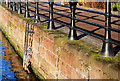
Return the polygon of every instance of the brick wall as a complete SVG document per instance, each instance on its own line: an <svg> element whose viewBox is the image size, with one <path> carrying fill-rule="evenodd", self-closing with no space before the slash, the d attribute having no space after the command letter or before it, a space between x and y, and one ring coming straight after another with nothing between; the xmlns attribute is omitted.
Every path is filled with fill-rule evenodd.
<svg viewBox="0 0 120 81"><path fill-rule="evenodd" d="M92 79L118 79L118 71L120 71L113 68L112 67L113 64L104 62L98 61L96 59L89 56L89 52L87 52L88 50L83 50L83 47L87 47L85 48L88 49L92 47L93 46L88 47L87 45L89 45L86 43L81 41L77 41L78 42L83 44L87 46L82 46L79 48L78 48L79 50L73 48L74 46L74 44L70 44L76 41L69 43L65 43L65 40L67 40L67 36L64 33L57 30L58 31L48 31L41 26L35 26L34 30L35 32L35 34L33 36L33 44L32 48L33 54L31 60L32 65L35 67L36 71L40 74L46 79L87 79L87 78ZM0 7L0 24L6 32L7 34L10 38L23 53L24 51L24 39L25 35L24 33L25 31L26 21L21 18L18 17L13 14L12 13L1 6ZM92 54L94 51L92 48L91 50ZM88 70L89 66L92 69ZM39 39L40 35L42 37Z"/></svg>

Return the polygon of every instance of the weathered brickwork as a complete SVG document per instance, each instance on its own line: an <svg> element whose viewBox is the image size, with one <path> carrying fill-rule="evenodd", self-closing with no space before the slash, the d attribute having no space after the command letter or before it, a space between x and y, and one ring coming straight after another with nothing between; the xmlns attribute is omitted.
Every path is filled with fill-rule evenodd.
<svg viewBox="0 0 120 81"><path fill-rule="evenodd" d="M62 47L62 42L57 42L57 40L53 34L49 34L48 32L44 31L38 27L35 27L34 29L35 33L33 36L33 47L32 45L33 54L31 60L32 65L35 67L38 72L39 73L46 79L70 79L68 78L75 79L88 79L86 78L95 79L109 79L111 78L118 79L118 70L112 69L110 65L110 64L105 63L101 62L89 57L88 54L80 50L81 51L74 49L68 45L67 44L63 46ZM6 32L7 34L10 38L22 52L23 54L24 52L24 41L25 33L26 21L16 16L1 6L0 7L0 24Z"/></svg>

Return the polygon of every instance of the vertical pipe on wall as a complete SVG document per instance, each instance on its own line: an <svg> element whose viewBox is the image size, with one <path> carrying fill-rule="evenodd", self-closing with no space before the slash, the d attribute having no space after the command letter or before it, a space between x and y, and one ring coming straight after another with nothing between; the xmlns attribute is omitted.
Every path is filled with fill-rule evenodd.
<svg viewBox="0 0 120 81"><path fill-rule="evenodd" d="M106 57L110 57L114 56L112 44L110 41L111 39L111 29L110 31L111 23L111 14L110 16L111 12L111 4L110 0L107 0L106 5L105 14L106 12L105 19L105 40L103 41L103 45L101 53L101 56Z"/></svg>
<svg viewBox="0 0 120 81"><path fill-rule="evenodd" d="M49 14L49 21L47 29L51 30L56 28L55 27L53 20L53 8L54 0L49 0L49 11L50 9Z"/></svg>
<svg viewBox="0 0 120 81"><path fill-rule="evenodd" d="M69 4L70 2L71 15L71 27L69 33L68 40L77 40L77 35L76 30L72 29L75 27L75 18L74 20L75 16L75 11L77 3L75 0L70 0Z"/></svg>

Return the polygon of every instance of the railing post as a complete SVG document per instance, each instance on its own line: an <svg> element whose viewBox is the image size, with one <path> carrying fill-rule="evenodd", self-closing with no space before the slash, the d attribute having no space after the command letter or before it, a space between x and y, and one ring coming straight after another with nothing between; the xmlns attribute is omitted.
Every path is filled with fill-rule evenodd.
<svg viewBox="0 0 120 81"><path fill-rule="evenodd" d="M26 4L25 5L26 7L24 16L25 18L30 17L30 15L28 11L28 0L26 0Z"/></svg>
<svg viewBox="0 0 120 81"><path fill-rule="evenodd" d="M35 5L36 3L35 12L36 10L35 18L38 20L40 20L40 17L37 15L39 14L38 7L38 0L36 0ZM35 23L38 23L38 21L35 21Z"/></svg>
<svg viewBox="0 0 120 81"><path fill-rule="evenodd" d="M56 28L55 27L53 20L53 8L54 0L49 0L49 11L50 9L49 14L49 21L47 29L51 30Z"/></svg>
<svg viewBox="0 0 120 81"><path fill-rule="evenodd" d="M106 12L105 19L105 28L106 26L105 31L105 40L103 41L103 45L101 53L101 56L106 57L110 57L114 56L112 44L110 41L111 39L111 29L110 31L111 23L111 14L110 16L111 12L111 4L110 0L107 0L106 5L105 14Z"/></svg>
<svg viewBox="0 0 120 81"><path fill-rule="evenodd" d="M11 8L11 0L9 0L9 8Z"/></svg>
<svg viewBox="0 0 120 81"><path fill-rule="evenodd" d="M21 0L19 0L18 4L18 8L17 12L18 14L22 14L21 5Z"/></svg>
<svg viewBox="0 0 120 81"><path fill-rule="evenodd" d="M16 9L15 0L13 0L13 4L12 11L16 11Z"/></svg>
<svg viewBox="0 0 120 81"><path fill-rule="evenodd" d="M69 33L68 40L77 40L77 35L76 30L72 29L75 27L75 18L74 20L75 16L75 11L77 3L75 0L70 0L69 4L70 2L71 15L71 27Z"/></svg>

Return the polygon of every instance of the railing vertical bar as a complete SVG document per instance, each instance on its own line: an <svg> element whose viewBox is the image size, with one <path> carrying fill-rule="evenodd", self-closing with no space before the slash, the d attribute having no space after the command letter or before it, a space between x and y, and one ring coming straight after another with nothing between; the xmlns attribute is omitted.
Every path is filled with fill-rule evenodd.
<svg viewBox="0 0 120 81"><path fill-rule="evenodd" d="M24 17L26 18L30 17L30 15L28 11L28 0L26 0L25 8L26 6Z"/></svg>
<svg viewBox="0 0 120 81"><path fill-rule="evenodd" d="M53 20L53 5L55 3L50 0L49 1L49 11L50 9L49 14L49 20L50 18L47 29L51 30L56 28L55 27Z"/></svg>
<svg viewBox="0 0 120 81"><path fill-rule="evenodd" d="M11 0L9 0L9 8L11 8Z"/></svg>
<svg viewBox="0 0 120 81"><path fill-rule="evenodd" d="M107 0L106 5L105 14L106 12L105 19L105 40L103 41L103 45L101 53L101 56L106 57L110 57L114 56L113 49L111 41L111 29L110 31L111 25L111 14L110 16L111 12L111 4L110 0Z"/></svg>
<svg viewBox="0 0 120 81"><path fill-rule="evenodd" d="M13 4L12 11L16 11L15 0L13 0Z"/></svg>
<svg viewBox="0 0 120 81"><path fill-rule="evenodd" d="M68 40L76 40L77 38L77 34L75 28L74 30L75 24L75 18L74 20L75 16L75 11L77 3L78 2L75 2L72 0L68 3L70 3L71 15L71 23L70 27L71 25L69 33ZM73 2L72 3L72 1L73 1Z"/></svg>
<svg viewBox="0 0 120 81"><path fill-rule="evenodd" d="M22 14L21 4L21 0L19 0L18 5L18 9L17 13L20 14Z"/></svg>
<svg viewBox="0 0 120 81"><path fill-rule="evenodd" d="M36 0L35 5L36 3L35 9L36 15L35 13L35 18L38 20L40 20L40 17L37 15L39 14L38 7L38 0ZM35 23L38 23L38 21L35 21Z"/></svg>

